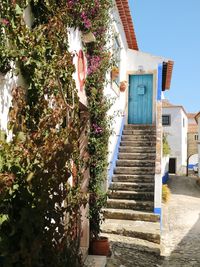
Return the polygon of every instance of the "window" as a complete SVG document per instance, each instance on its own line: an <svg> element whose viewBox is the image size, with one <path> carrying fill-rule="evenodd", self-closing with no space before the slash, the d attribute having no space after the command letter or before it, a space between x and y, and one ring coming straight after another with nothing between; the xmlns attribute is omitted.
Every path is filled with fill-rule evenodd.
<svg viewBox="0 0 200 267"><path fill-rule="evenodd" d="M194 137L195 141L198 141L198 134L195 134Z"/></svg>
<svg viewBox="0 0 200 267"><path fill-rule="evenodd" d="M183 117L183 127L185 127L185 119Z"/></svg>
<svg viewBox="0 0 200 267"><path fill-rule="evenodd" d="M170 115L163 115L162 118L162 124L163 126L167 126L171 124L171 119Z"/></svg>

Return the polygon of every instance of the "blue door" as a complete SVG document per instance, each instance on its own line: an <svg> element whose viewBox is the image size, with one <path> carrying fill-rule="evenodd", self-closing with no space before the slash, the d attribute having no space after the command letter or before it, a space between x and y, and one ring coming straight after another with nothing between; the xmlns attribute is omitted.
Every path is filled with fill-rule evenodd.
<svg viewBox="0 0 200 267"><path fill-rule="evenodd" d="M131 124L152 124L152 120L153 92L153 75L151 74L146 74L142 75L130 75L129 78L129 89L128 110L128 123Z"/></svg>

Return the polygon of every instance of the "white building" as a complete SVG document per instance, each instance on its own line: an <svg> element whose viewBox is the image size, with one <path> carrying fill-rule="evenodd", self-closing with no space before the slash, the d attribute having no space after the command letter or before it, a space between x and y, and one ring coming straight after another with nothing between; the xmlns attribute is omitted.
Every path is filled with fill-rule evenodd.
<svg viewBox="0 0 200 267"><path fill-rule="evenodd" d="M200 178L200 141L198 141L198 175ZM198 136L200 136L200 111L195 117L195 119L198 125Z"/></svg>
<svg viewBox="0 0 200 267"><path fill-rule="evenodd" d="M183 107L182 106L174 105L170 103L166 100L163 100L162 115L162 119L163 131L167 138L171 151L170 150L169 167L169 173L180 174L185 174L186 172L187 160L187 140L188 120L187 115Z"/></svg>

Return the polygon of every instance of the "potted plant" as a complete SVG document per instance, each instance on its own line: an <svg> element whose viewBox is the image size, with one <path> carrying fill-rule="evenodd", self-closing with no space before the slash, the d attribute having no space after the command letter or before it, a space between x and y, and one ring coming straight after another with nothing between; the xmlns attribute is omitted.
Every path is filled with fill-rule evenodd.
<svg viewBox="0 0 200 267"><path fill-rule="evenodd" d="M119 68L115 66L113 66L112 69L111 74L111 78L112 80L116 80L118 78L119 74Z"/></svg>
<svg viewBox="0 0 200 267"><path fill-rule="evenodd" d="M126 81L122 81L121 83L120 81L120 87L119 85L120 92L124 92L126 90L127 86L127 82Z"/></svg>
<svg viewBox="0 0 200 267"><path fill-rule="evenodd" d="M107 198L107 194L106 193L97 191L99 192L91 193L90 196L90 201L89 199L90 207L90 253L93 255L101 255L108 256L110 255L110 251L109 242L107 237L100 236L101 228L100 230L101 225L104 220L103 214L102 211L102 207L104 207L106 203Z"/></svg>

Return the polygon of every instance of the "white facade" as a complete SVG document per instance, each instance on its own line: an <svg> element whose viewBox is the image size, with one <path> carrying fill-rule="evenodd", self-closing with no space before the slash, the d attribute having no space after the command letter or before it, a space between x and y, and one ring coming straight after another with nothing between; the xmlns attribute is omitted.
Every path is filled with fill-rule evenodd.
<svg viewBox="0 0 200 267"><path fill-rule="evenodd" d="M167 139L170 147L170 153L169 157L175 159L175 172L178 174L185 174L186 172L187 160L187 137L188 121L187 116L184 110L181 106L171 106L167 107L163 107L162 111L162 115L166 115L170 117L170 121L169 125L163 125L163 132L167 135Z"/></svg>

